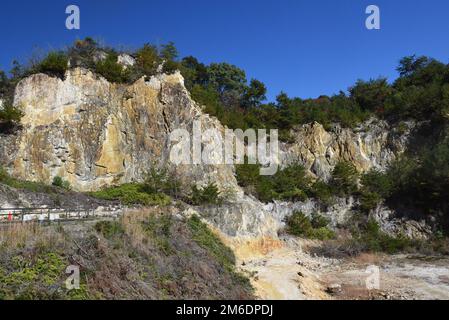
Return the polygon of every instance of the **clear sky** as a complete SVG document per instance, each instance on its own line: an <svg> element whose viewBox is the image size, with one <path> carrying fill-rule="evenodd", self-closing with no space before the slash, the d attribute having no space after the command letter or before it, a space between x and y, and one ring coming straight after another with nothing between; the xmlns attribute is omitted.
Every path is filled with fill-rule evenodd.
<svg viewBox="0 0 449 320"><path fill-rule="evenodd" d="M292 96L299 96L304 98L336 93L341 89L345 90L359 78L367 79L383 75L392 80L397 76L395 68L399 59L404 56L414 54L431 56L444 62L449 63L449 1L445 0L225 0L70 0L9 1L2 0L0 4L0 68L8 71L14 58L25 61L37 47L46 50L70 44L73 40L87 36L103 39L107 44L135 48L146 42L159 43L174 41L182 56L192 55L207 63L224 61L238 65L247 72L248 78L254 77L266 83L270 100L282 90ZM65 7L70 4L79 5L81 12L81 29L77 31L65 29ZM371 4L379 5L381 12L381 30L366 30L365 25L365 8Z"/></svg>

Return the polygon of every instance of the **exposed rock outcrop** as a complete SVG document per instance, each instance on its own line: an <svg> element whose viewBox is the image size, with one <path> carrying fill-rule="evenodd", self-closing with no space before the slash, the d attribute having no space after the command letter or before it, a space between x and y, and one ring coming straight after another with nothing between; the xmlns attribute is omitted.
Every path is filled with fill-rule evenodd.
<svg viewBox="0 0 449 320"><path fill-rule="evenodd" d="M233 165L172 165L169 159L171 144L169 136L173 130L183 128L192 133L194 121L200 121L203 130L214 129L222 133L226 130L217 119L202 112L200 107L190 97L180 73L170 75L158 74L147 81L143 78L130 85L113 84L85 69L75 68L67 72L64 80L41 74L33 75L21 81L16 87L14 103L23 110L22 129L17 135L8 135L0 137L0 162L15 178L50 183L56 175L68 181L75 190L84 191L97 190L105 186L141 180L145 173L154 165L170 166L185 185L194 184L201 185L213 180L221 190L232 191L236 196L234 201L219 207L211 207L203 213L205 218L227 234L235 237L276 236L285 218L295 210L300 210L307 214L321 210L314 201L293 204L277 203L265 205L250 197L244 196L235 178ZM299 160L314 175L327 180L336 162L343 160L353 162L359 171L366 171L373 167L382 170L405 149L408 137L415 123L405 123L400 130L390 127L386 122L373 119L352 130L335 125L328 130L318 123L303 125L294 132L295 142L281 145L281 159L284 164ZM343 199L324 213L330 217L334 226L341 224L350 217L352 204ZM132 58L123 56L120 63L132 65Z"/></svg>
<svg viewBox="0 0 449 320"><path fill-rule="evenodd" d="M348 161L354 164L360 173L375 168L382 171L386 169L389 163L405 150L410 133L415 126L414 122L404 122L400 129L390 126L387 122L372 118L355 129L343 128L339 125L333 125L331 129L327 131L320 123L305 124L293 132L294 142L283 147L283 162L288 163L294 161L299 161L314 175L325 180L330 177L333 167L340 161Z"/></svg>
<svg viewBox="0 0 449 320"><path fill-rule="evenodd" d="M67 72L65 80L54 78L41 74L31 76L21 81L16 88L15 104L21 107L25 114L22 120L23 130L15 137L9 137L7 142L2 137L0 160L12 175L20 179L50 183L54 176L60 176L69 181L76 190L84 191L97 190L108 185L141 180L143 175L154 164L169 164L170 141L168 136L173 129L184 128L191 131L193 121L198 120L204 129L214 128L220 131L225 130L219 121L201 112L199 107L191 99L183 84L183 77L178 73L171 75L160 75L153 77L147 83L143 78L131 85L123 85L113 84L85 69L75 68ZM179 176L186 184L193 183L199 184L211 180L217 183L220 188L237 188L233 166L215 165L180 165L175 168Z"/></svg>

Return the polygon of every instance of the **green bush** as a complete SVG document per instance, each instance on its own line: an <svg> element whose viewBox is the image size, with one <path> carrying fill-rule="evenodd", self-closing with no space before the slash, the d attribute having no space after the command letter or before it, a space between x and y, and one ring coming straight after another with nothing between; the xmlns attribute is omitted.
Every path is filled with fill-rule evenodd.
<svg viewBox="0 0 449 320"><path fill-rule="evenodd" d="M117 54L113 53L109 53L105 59L98 62L95 67L95 71L99 74L105 78L110 82L119 83L125 83L129 81L130 76L128 71L121 65L117 62L118 58Z"/></svg>
<svg viewBox="0 0 449 320"><path fill-rule="evenodd" d="M24 181L16 179L10 176L5 169L0 166L0 182L13 188L27 190L33 192L39 192L51 194L55 191L54 188L48 185L41 183L38 182Z"/></svg>
<svg viewBox="0 0 449 320"><path fill-rule="evenodd" d="M247 192L254 195L260 200L264 202L270 202L274 200L299 201L305 201L308 197L310 190L311 180L308 176L303 166L296 163L294 163L280 170L275 174L271 176L262 176L259 171L260 167L259 165L246 164L238 165L236 167L236 176L239 183Z"/></svg>
<svg viewBox="0 0 449 320"><path fill-rule="evenodd" d="M66 54L62 52L50 52L38 65L36 71L58 77L63 79L68 68L68 58Z"/></svg>
<svg viewBox="0 0 449 320"><path fill-rule="evenodd" d="M313 215L312 219L311 219L301 212L295 211L291 216L287 218L286 223L287 225L286 232L290 234L295 236L308 238L312 239L325 240L334 238L335 234L332 230L328 228L329 221L325 218L316 214Z"/></svg>
<svg viewBox="0 0 449 320"><path fill-rule="evenodd" d="M143 184L128 183L120 186L107 188L103 190L95 192L91 192L90 195L94 197L106 200L117 200L121 202L126 205L142 205L146 206L155 205L166 205L170 204L171 200L169 196L160 193L152 194L146 192Z"/></svg>
<svg viewBox="0 0 449 320"><path fill-rule="evenodd" d="M143 190L150 194L164 193L173 197L176 199L181 195L182 184L176 176L176 173L168 171L166 168L158 168L154 164L147 174L143 186Z"/></svg>
<svg viewBox="0 0 449 320"><path fill-rule="evenodd" d="M190 201L193 205L214 204L220 204L223 199L221 199L219 190L215 183L210 182L205 186L203 188L199 188L195 185L192 186L192 191L190 197Z"/></svg>
<svg viewBox="0 0 449 320"><path fill-rule="evenodd" d="M362 175L361 179L360 200L360 208L363 212L367 213L371 210L376 208L383 200L389 197L392 191L392 185L391 177L387 174L382 173L374 169L373 169L368 172Z"/></svg>
<svg viewBox="0 0 449 320"><path fill-rule="evenodd" d="M71 188L70 183L66 180L63 179L59 176L55 176L53 180L52 185L55 186L68 190L72 189Z"/></svg>
<svg viewBox="0 0 449 320"><path fill-rule="evenodd" d="M156 246L166 255L170 255L176 252L172 246L170 240L172 237L171 229L173 224L172 216L167 214L161 215L151 215L142 223L142 227L146 234L148 234Z"/></svg>
<svg viewBox="0 0 449 320"><path fill-rule="evenodd" d="M324 205L327 207L332 205L334 202L334 195L332 187L327 183L324 182L320 180L318 180L314 182L309 190L309 196L318 200Z"/></svg>
<svg viewBox="0 0 449 320"><path fill-rule="evenodd" d="M0 133L13 133L20 125L20 121L24 114L19 108L13 106L8 100L4 100L1 108L0 109Z"/></svg>
<svg viewBox="0 0 449 320"><path fill-rule="evenodd" d="M134 66L135 72L137 72L140 76L144 75L149 76L156 74L157 69L160 63L161 63L161 59L159 58L158 51L157 47L149 44L145 44L142 48L137 51L135 55L136 57L136 65Z"/></svg>
<svg viewBox="0 0 449 320"><path fill-rule="evenodd" d="M414 242L404 236L392 237L381 231L379 224L375 220L371 219L362 227L361 231L358 231L353 234L354 240L358 245L362 246L362 251L377 252L385 252L391 254L397 253L414 247Z"/></svg>
<svg viewBox="0 0 449 320"><path fill-rule="evenodd" d="M345 161L340 162L334 167L330 183L333 189L334 193L340 196L348 196L354 194L358 189L358 179L359 175L355 167L352 163Z"/></svg>

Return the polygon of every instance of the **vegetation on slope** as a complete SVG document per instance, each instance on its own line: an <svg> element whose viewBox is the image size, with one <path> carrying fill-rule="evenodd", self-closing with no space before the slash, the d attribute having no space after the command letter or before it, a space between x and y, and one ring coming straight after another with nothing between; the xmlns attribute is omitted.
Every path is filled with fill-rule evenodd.
<svg viewBox="0 0 449 320"><path fill-rule="evenodd" d="M156 210L129 212L118 221L106 220L90 225L40 226L32 224L14 224L0 230L0 299L247 299L252 298L253 290L248 280L235 270L233 254L196 216L187 221L179 221L166 212ZM69 265L80 266L80 289L67 290L65 281L69 275L64 272Z"/></svg>

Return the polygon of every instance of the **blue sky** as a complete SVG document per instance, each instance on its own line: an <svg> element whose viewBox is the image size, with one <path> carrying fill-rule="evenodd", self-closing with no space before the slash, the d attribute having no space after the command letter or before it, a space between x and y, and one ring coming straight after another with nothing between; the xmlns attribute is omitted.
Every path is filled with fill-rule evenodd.
<svg viewBox="0 0 449 320"><path fill-rule="evenodd" d="M383 75L392 80L397 76L395 69L400 58L409 54L427 55L449 63L449 1L445 0L228 0L173 0L169 1L155 0L69 0L11 1L5 0L0 2L0 69L9 70L14 57L24 61L38 48L45 50L62 47L76 39L91 36L102 39L109 45L137 48L146 42L159 43L174 41L182 56L192 55L207 63L224 61L238 65L246 71L248 78L254 77L266 83L269 90L268 95L271 100L282 90L292 96L309 97L337 93L341 89L345 90L359 78L367 79ZM65 7L70 4L79 5L81 12L81 31L70 31L65 28ZM381 30L366 30L365 25L365 8L370 4L379 5L381 12Z"/></svg>

